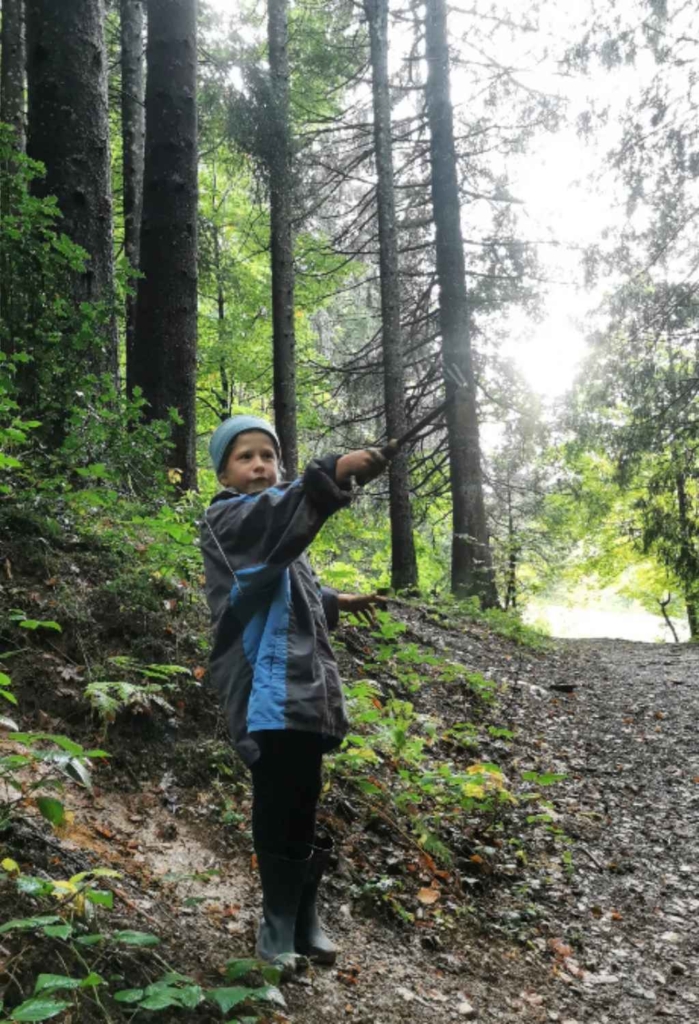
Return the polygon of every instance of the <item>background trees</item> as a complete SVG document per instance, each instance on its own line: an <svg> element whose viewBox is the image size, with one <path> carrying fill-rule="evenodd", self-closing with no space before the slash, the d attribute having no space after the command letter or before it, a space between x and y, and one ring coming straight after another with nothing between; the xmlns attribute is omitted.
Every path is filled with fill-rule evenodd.
<svg viewBox="0 0 699 1024"><path fill-rule="evenodd" d="M694 408L696 157L693 12L640 2L641 22L600 4L579 37L552 45L536 4L523 14L505 1L449 11L441 0L406 7L397 0L285 4L222 13L216 3L81 0L75 4L26 0L28 151L46 166L45 179L26 161L5 188L0 296L2 346L13 361L11 385L27 412L43 423L34 436L48 450L91 453L79 470L102 474L118 447L123 456L140 421L172 445L158 461L183 493L197 484L197 462L207 489L206 438L221 418L241 409L276 417L289 473L315 452L384 442L414 422L447 393L456 397L446 416L425 428L349 518L340 521L320 555L340 585L447 586L459 597L510 607L552 580L567 560L583 564L576 546L595 521L599 540L624 532L624 564L654 562L653 588L667 582L696 628L699 514L695 497ZM606 169L628 214L582 255L589 280L608 284L590 361L568 408L557 417L529 391L502 350L512 323L535 318L548 286L543 250L517 196L517 162L564 122L564 102L526 74L551 60L551 46L573 75L611 74L636 60L645 77L624 110L590 108L579 120L589 138L619 120ZM20 149L24 98L21 3L4 0L2 109ZM594 483L594 465L605 465L604 482ZM143 274L127 285L128 265Z"/></svg>

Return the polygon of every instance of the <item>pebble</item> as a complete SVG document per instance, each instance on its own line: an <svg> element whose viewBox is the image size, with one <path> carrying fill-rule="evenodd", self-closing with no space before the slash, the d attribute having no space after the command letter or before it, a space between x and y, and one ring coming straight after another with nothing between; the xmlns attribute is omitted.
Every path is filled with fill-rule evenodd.
<svg viewBox="0 0 699 1024"><path fill-rule="evenodd" d="M457 1013L466 1019L475 1019L477 1015L477 1012L471 1003L466 1000L462 1000L456 1007Z"/></svg>

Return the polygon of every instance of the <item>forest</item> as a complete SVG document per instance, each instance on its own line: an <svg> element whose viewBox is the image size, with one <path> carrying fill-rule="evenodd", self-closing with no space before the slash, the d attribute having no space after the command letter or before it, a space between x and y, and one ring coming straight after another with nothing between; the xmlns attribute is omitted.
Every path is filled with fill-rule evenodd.
<svg viewBox="0 0 699 1024"><path fill-rule="evenodd" d="M658 613L660 603L697 633L697 501L693 431L696 379L693 338L693 84L690 16L655 3L574 20L559 41L540 30L540 12L476 5L448 19L445 5L423 11L334 3L229 12L226 5L140 4L7 5L3 22L3 467L11 492L21 487L29 450L47 462L44 483L84 514L105 503L161 498L186 527L199 496L212 493L205 442L218 421L234 412L257 411L275 416L289 479L312 453L384 443L400 436L444 398L454 400L402 448L387 481L371 489L315 555L335 584L447 592L489 608L520 609L532 595L585 579L600 588L611 582ZM608 223L585 241L555 237L554 225L538 231L514 185L525 155L566 129L582 148L603 137L595 186L613 192ZM556 302L582 308L571 295L588 289L587 356L564 399L544 404L508 335L532 334ZM620 109L594 95L589 108L526 79L544 64L548 75L584 80L634 68L637 76ZM563 298L553 285L568 274L574 283ZM496 57L500 50L523 63L523 72Z"/></svg>
<svg viewBox="0 0 699 1024"><path fill-rule="evenodd" d="M340 791L333 813L404 846L402 855L362 885L361 901L397 928L421 927L423 955L437 951L468 914L450 889L460 867L459 898L515 882L537 850L556 860L555 885L571 883L573 829L563 828L547 796L570 772L546 745L517 752L515 735L540 728L537 711L512 697L524 686L573 696L598 655L629 681L647 665L631 649L552 648L526 611L536 603L609 593L658 617L670 652L649 686L697 681L691 641L699 641L699 258L698 12L681 0L463 0L242 0L1 0L0 45L0 856L0 1014L3 1021L151 1019L317 1020L297 992L286 1009L277 974L243 957L227 963L224 988L178 954L173 893L148 899L99 846L69 845L75 820L97 814L92 774L131 796L98 842L154 817L158 843L176 827L159 816L178 785L212 793L211 811L245 847L249 794L201 689L209 648L198 525L218 486L207 446L218 424L237 413L266 417L276 426L286 480L297 478L311 458L400 442L386 475L355 491L351 507L328 520L309 551L321 581L343 593L380 593L385 604L368 627L353 617L337 640L353 731L330 769ZM185 859L185 912L218 905L216 928L234 939L239 890L212 903L207 886L218 884L203 855ZM575 1020L580 1009L513 996L515 1003L483 1020ZM553 928L541 947L574 988L586 972L581 951ZM466 1019L473 996L464 980L443 1019ZM423 1012L411 1005L365 1018L388 1024ZM169 954L152 954L157 923L171 930ZM92 919L120 905L110 940ZM459 711L426 684L467 693ZM596 1003L589 1024L621 1019ZM199 759L197 735L217 735ZM339 977L349 999L359 974ZM194 946L216 943L192 925ZM135 798L157 790L156 811ZM509 921L497 941L519 932Z"/></svg>

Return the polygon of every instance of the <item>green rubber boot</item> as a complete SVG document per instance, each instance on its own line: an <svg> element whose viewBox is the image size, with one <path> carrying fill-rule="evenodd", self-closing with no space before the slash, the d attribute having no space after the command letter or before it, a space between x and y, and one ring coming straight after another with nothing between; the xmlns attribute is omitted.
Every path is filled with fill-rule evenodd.
<svg viewBox="0 0 699 1024"><path fill-rule="evenodd" d="M306 856L296 860L261 850L256 850L263 893L263 914L258 933L256 952L259 957L283 968L286 975L299 969L302 964L295 948L295 927L300 903L312 856L311 847L305 847Z"/></svg>
<svg viewBox="0 0 699 1024"><path fill-rule="evenodd" d="M317 838L313 847L305 883L303 887L296 920L295 939L295 948L297 952L320 964L333 965L337 955L337 949L324 930L318 915L317 904L317 896L319 885L327 866L334 845L330 838Z"/></svg>

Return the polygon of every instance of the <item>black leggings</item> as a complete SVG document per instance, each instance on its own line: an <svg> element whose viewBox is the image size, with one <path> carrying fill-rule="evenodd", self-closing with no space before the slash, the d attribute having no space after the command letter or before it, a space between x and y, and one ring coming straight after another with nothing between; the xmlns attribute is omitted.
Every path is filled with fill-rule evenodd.
<svg viewBox="0 0 699 1024"><path fill-rule="evenodd" d="M288 857L304 858L315 835L316 813L321 787L322 738L319 734L289 730L256 732L254 736L262 754L251 768L253 785L252 828L255 848Z"/></svg>

